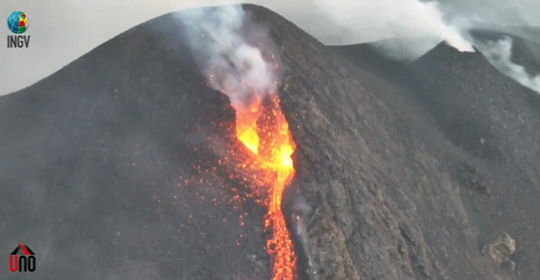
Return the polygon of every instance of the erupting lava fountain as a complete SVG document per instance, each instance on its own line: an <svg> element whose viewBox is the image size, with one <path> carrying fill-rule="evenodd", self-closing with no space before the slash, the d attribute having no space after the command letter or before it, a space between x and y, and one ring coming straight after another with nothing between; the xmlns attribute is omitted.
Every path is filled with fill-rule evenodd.
<svg viewBox="0 0 540 280"><path fill-rule="evenodd" d="M292 241L281 206L283 193L286 187L292 180L295 172L292 157L295 147L286 118L282 111L278 94L279 84L274 75L267 76L263 75L254 75L259 79L271 79L266 81L241 80L241 86L220 90L231 98L240 95L244 97L238 103L233 100L232 105L236 112L236 136L252 155L253 161L244 163L240 167L244 169L252 182L252 190L265 200L260 201L267 210L265 218L265 231L272 234L267 243L267 251L271 258L273 280L292 280L296 278L296 258ZM258 92L252 84L258 82L271 86L267 87L268 92ZM267 69L278 70L278 64L266 62ZM235 94L237 90L243 94ZM213 80L209 79L211 85ZM271 59L275 59L274 54ZM225 73L215 73L219 75Z"/></svg>
<svg viewBox="0 0 540 280"><path fill-rule="evenodd" d="M263 100L258 95L253 98L248 110L237 111L236 125L238 138L256 157L254 170L260 170L257 178L264 186L270 186L268 198L264 203L268 210L265 221L265 228L272 231L273 235L267 242L267 251L272 258L273 280L293 280L295 276L295 269L296 259L292 242L281 207L283 192L293 177L295 172L291 156L295 147L290 134L288 123L281 109L278 95L274 92Z"/></svg>
<svg viewBox="0 0 540 280"><path fill-rule="evenodd" d="M179 17L191 30L189 43L193 52L203 54L207 59L202 62L207 67L204 72L210 86L228 96L236 113L236 137L245 146L230 152L235 159L234 152L250 153L249 160L239 166L249 180L253 190L262 199L258 200L267 210L264 223L266 231L272 235L267 242L267 251L271 258L273 280L292 280L296 278L296 258L291 237L281 208L282 198L285 188L291 182L295 172L291 156L295 148L286 118L281 109L279 95L279 83L278 78L279 66L277 57L273 54L276 50L274 43L264 27L254 22L245 12L241 6L225 6L204 11L185 11Z"/></svg>

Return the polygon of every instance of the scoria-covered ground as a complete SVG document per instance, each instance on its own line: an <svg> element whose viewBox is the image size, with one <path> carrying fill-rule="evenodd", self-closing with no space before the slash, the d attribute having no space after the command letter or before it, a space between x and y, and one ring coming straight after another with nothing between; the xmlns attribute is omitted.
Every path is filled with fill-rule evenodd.
<svg viewBox="0 0 540 280"><path fill-rule="evenodd" d="M540 220L535 216L540 207L540 96L497 71L480 53L460 53L443 43L410 64L397 64L380 57L367 46L326 47L282 17L262 7L246 6L255 19L268 27L286 71L279 94L296 146L294 157L296 176L283 208L288 218L293 208L288 201L302 194L312 210L307 218L308 244L297 244L301 279L389 279L506 279L535 280L540 273ZM163 30L179 29L169 14L126 31L33 86L0 98L0 240L0 253L7 257L19 241L29 246L37 255L38 268L33 274L11 274L6 267L0 270L0 279L94 279L182 279L193 280L232 279L271 279L263 222L265 211L234 164L243 160L241 153L221 164L223 152L240 147L234 135L235 114L226 96L208 87L183 43L181 33L156 32L156 24ZM492 258L488 245L507 232L517 243L516 251L502 264Z"/></svg>

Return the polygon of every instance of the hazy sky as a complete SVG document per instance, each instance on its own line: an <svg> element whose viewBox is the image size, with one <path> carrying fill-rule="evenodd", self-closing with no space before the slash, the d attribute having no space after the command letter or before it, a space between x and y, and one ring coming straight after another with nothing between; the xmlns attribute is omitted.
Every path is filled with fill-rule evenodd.
<svg viewBox="0 0 540 280"><path fill-rule="evenodd" d="M441 38L453 40L459 45L455 32L441 21L442 17L437 6L422 4L416 0L261 0L247 1L225 0L120 0L113 1L99 0L88 1L54 0L43 1L31 0L1 0L0 5L0 14L5 20L12 11L19 10L27 13L30 20L30 28L26 34L31 35L30 47L26 49L9 49L4 46L0 48L0 72L2 79L0 86L0 95L7 94L27 86L51 74L110 38L144 21L169 12L191 7L248 2L263 5L281 14L327 44L346 44L372 41L398 35L439 34ZM479 19L515 23L540 21L540 0L516 0L512 1L500 0L444 0L452 5L439 8L447 15L467 15L468 19L474 18ZM10 32L5 25L0 30L0 37L5 38ZM457 17L447 21L462 24L463 20Z"/></svg>

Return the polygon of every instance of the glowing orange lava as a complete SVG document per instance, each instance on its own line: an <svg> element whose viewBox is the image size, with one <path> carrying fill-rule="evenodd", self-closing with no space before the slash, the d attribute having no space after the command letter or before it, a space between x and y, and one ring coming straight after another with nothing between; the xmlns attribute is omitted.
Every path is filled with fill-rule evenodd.
<svg viewBox="0 0 540 280"><path fill-rule="evenodd" d="M287 228L285 219L281 209L282 196L285 188L293 177L295 172L291 156L295 147L291 137L288 124L279 105L279 97L275 94L269 97L270 106L264 107L260 98L254 99L248 110L237 110L236 130L238 139L256 156L255 169L264 171L256 177L262 180L263 185L269 186L268 195L265 205L268 209L265 220L265 228L272 232L272 236L267 242L267 250L272 259L273 280L293 280L295 276L295 269L296 259L290 234Z"/></svg>

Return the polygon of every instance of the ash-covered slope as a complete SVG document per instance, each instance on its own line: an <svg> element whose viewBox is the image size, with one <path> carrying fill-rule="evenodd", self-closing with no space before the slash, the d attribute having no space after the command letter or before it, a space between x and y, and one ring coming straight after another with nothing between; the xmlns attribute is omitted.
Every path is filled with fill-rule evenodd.
<svg viewBox="0 0 540 280"><path fill-rule="evenodd" d="M490 230L505 231L510 233L519 241L516 262L521 265L517 270L516 279L534 279L538 274L539 250L538 237L540 233L540 224L535 216L539 208L540 192L540 94L527 88L510 78L503 75L490 65L481 53L460 53L445 45L441 45L408 67L405 71L409 72L411 79L405 82L411 93L432 115L445 135L457 146L462 148L470 155L481 161L475 169L480 170L495 199L485 203L480 203L486 225ZM530 56L527 61L534 62L534 57ZM487 233L481 231L479 235Z"/></svg>
<svg viewBox="0 0 540 280"><path fill-rule="evenodd" d="M463 223L459 228L472 245L463 247L462 257L467 258L474 264L483 262L475 261L468 249L476 250L502 232L507 232L517 239L517 253L512 257L517 264L515 272L508 274L492 267L493 279L534 279L538 273L537 264L540 260L537 252L539 248L537 236L540 232L540 225L534 215L539 210L540 192L540 152L538 144L540 139L540 95L501 73L491 65L481 53L461 53L446 44L442 43L416 61L409 64L397 64L379 56L376 62L369 64L355 58L372 54L363 52L358 46L349 46L346 53L343 48L335 49L357 67L371 71L373 64L378 68L391 67L396 70L392 72L377 72L377 77L399 87L400 91L378 91L388 105L395 104L393 112L400 114L407 131L417 134L418 138L435 156L458 181L454 184L464 190L457 201L466 207L460 209ZM518 37L513 40L518 43L515 52L524 60L534 64L536 58L523 49ZM487 33L477 33L477 40L492 40L500 38L501 34ZM435 128L442 133L443 138L433 142L435 133L428 133ZM454 205L453 210L461 208Z"/></svg>
<svg viewBox="0 0 540 280"><path fill-rule="evenodd" d="M264 210L248 199L239 205L227 203L235 188L245 195L241 180L225 180L237 171L229 166L213 166L219 156L214 149L204 149L209 144L226 149L236 143L230 136L235 115L225 95L209 89L183 43L182 32L169 14L138 26L104 44L50 77L22 91L0 98L0 155L3 161L0 167L0 199L1 223L2 253L7 256L19 242L27 244L38 256L39 267L34 276L47 279L270 279L262 227ZM531 208L523 208L510 217L508 207L518 203L525 207L535 198L530 184L504 189L504 181L492 188L489 173L483 173L481 161L462 149L465 145L451 137L448 126L432 121L432 110L418 111L419 107L409 95L413 90L394 80L350 63L280 16L264 8L245 6L257 20L267 25L287 70L280 95L297 147L294 158L297 175L294 183L313 210L309 215L307 247L298 246L305 279L533 279L535 241L520 234L514 226L524 225L530 233L539 229L530 218ZM517 236L520 258L515 272L504 270L481 255L480 247L501 229ZM441 76L439 83L428 84L434 77L412 83L422 90L437 92L447 81ZM447 59L436 54L425 65L449 65ZM504 145L493 153L500 158L509 153ZM529 201L514 201L525 188ZM496 224L498 216L516 219L507 223ZM0 271L1 278L26 276ZM249 213L244 226L240 226L239 214ZM506 179L532 177L525 172ZM284 208L288 216L293 208L287 203ZM415 73L426 67L420 60ZM209 175L203 171L218 167ZM490 143L505 143L489 138Z"/></svg>
<svg viewBox="0 0 540 280"><path fill-rule="evenodd" d="M226 149L229 141L225 139L234 123L234 113L226 96L209 88L182 42L181 31L169 15L136 27L107 42L51 76L30 87L0 99L0 155L2 162L0 169L1 253L7 256L20 242L28 245L37 255L38 269L30 276L42 279L237 279L263 279L268 277L268 267L262 232L264 211L256 206L234 210L235 204L230 204L232 187L243 190L237 179L227 183L227 179L234 174L214 164L216 151L204 150L210 140ZM28 279L24 273L12 274L6 269L0 270L1 279ZM156 33L155 25L179 33ZM240 214L250 213L241 227ZM212 166L219 169L208 174Z"/></svg>
<svg viewBox="0 0 540 280"><path fill-rule="evenodd" d="M360 67L365 71L381 76L388 77L393 75L399 73L404 64L403 62L393 60L388 57L374 45L365 43L367 44L362 44L338 46L331 46L330 48L339 54L345 57L349 60L354 63L356 67Z"/></svg>

